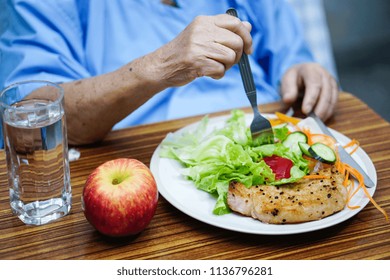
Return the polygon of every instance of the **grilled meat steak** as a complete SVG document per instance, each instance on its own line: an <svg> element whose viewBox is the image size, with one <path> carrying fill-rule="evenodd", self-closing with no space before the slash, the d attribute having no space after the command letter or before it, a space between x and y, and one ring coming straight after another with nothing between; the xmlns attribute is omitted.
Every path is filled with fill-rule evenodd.
<svg viewBox="0 0 390 280"><path fill-rule="evenodd" d="M227 200L229 207L234 211L246 216L250 216L265 223L276 224L298 223L321 219L344 209L347 198L347 191L343 184L344 176L334 167L323 169L316 173L318 175L323 175L327 177L326 179L302 179L295 183L288 184L277 186L265 185L253 186L249 188L240 183L234 182L230 183Z"/></svg>

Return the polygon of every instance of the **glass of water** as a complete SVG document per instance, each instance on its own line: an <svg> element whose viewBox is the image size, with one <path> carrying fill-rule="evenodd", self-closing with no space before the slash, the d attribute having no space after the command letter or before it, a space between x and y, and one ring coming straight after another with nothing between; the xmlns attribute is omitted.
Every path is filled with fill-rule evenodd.
<svg viewBox="0 0 390 280"><path fill-rule="evenodd" d="M3 128L4 146L6 154L11 209L25 224L34 225L42 225L57 219L68 214L71 207L71 192L66 125L64 109L64 93L62 88L57 84L45 81L27 81L14 84L1 91L0 96L1 119Z"/></svg>

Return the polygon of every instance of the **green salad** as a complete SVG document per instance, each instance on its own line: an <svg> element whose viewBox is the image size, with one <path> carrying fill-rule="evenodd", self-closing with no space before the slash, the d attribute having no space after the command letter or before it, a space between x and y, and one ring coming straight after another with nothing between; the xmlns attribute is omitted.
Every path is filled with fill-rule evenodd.
<svg viewBox="0 0 390 280"><path fill-rule="evenodd" d="M250 129L246 125L244 112L240 110L233 110L221 129L214 128L211 132L207 132L209 118L205 116L195 130L181 133L171 133L162 141L160 157L175 159L184 165L182 175L193 181L197 188L207 192L216 197L216 202L213 213L217 215L225 214L230 212L227 202L228 187L231 181L238 181L248 187L262 184L277 185L295 182L307 174L309 170L308 161L303 158L301 153L282 144L289 134L287 125L273 127L276 143L257 146L253 145ZM289 178L277 179L271 168L265 163L264 157L277 156L289 159L294 163L290 170Z"/></svg>

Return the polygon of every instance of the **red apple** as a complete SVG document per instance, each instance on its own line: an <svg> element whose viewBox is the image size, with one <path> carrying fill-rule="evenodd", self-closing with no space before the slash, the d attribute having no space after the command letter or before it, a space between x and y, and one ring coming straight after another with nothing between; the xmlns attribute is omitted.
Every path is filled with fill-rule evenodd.
<svg viewBox="0 0 390 280"><path fill-rule="evenodd" d="M105 163L96 168L89 176L86 181L83 191L82 198L82 205L85 216L90 223L101 233L110 236L124 236L137 234L146 228L154 215L157 206L158 196L158 192L155 180L149 168L141 162L135 159L123 158L119 158Z"/></svg>

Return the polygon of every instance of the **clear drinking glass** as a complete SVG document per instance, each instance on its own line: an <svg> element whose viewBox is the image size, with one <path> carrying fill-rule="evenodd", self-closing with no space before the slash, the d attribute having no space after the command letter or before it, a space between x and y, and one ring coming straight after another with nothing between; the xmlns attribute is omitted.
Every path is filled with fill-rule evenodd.
<svg viewBox="0 0 390 280"><path fill-rule="evenodd" d="M45 224L68 214L71 207L71 192L66 125L64 109L64 91L59 85L45 81L27 81L14 84L1 91L0 96L1 119L3 128L4 144L7 162L11 209L25 224L36 225Z"/></svg>

